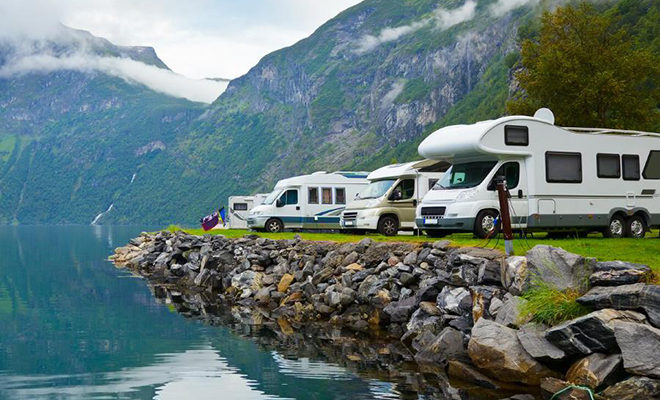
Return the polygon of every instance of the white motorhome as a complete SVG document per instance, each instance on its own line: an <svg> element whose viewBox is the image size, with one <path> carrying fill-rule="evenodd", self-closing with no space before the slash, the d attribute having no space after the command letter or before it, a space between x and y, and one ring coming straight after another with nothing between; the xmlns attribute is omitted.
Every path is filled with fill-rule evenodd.
<svg viewBox="0 0 660 400"><path fill-rule="evenodd" d="M415 211L418 204L425 195L443 175L449 164L445 162L432 160L423 160L382 167L370 173L367 177L370 183L358 196L355 200L348 204L342 214L340 224L343 229L356 231L375 230L384 235L393 236L400 230L413 230L415 226Z"/></svg>
<svg viewBox="0 0 660 400"><path fill-rule="evenodd" d="M367 172L340 171L329 173L321 171L308 175L294 177L278 181L273 191L268 195L263 204L252 209L248 217L248 227L257 230L265 230L269 232L279 232L288 228L319 229L340 229L339 219L348 199L354 198L362 189L368 185Z"/></svg>
<svg viewBox="0 0 660 400"><path fill-rule="evenodd" d="M248 227L247 223L248 215L251 209L263 203L263 201L267 196L267 194L259 194L261 193L249 196L230 196L228 199L228 229L247 229Z"/></svg>
<svg viewBox="0 0 660 400"><path fill-rule="evenodd" d="M554 125L554 116L549 109L540 109L534 117L512 116L466 125L449 126L432 133L418 146L419 154L427 158L451 162L452 166L418 206L416 218L417 225L431 236L438 236L457 231L471 231L480 237L488 237L496 228L499 205L494 183L496 177L504 175L510 195L510 211L513 228L545 231L570 230L582 233L599 230L607 237L643 237L650 227L660 227L660 134L646 132L583 128L563 128Z"/></svg>

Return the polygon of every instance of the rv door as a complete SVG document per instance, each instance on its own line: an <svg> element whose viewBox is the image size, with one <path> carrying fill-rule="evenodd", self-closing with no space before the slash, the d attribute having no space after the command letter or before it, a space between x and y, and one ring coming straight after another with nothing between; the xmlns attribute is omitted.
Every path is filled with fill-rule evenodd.
<svg viewBox="0 0 660 400"><path fill-rule="evenodd" d="M298 228L302 227L302 214L300 204L299 193L298 189L290 188L285 190L276 201L277 215L282 221L285 228Z"/></svg>

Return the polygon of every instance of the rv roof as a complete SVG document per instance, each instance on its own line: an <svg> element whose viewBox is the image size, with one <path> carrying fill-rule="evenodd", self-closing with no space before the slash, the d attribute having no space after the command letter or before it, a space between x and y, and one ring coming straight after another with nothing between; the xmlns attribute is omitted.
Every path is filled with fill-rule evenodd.
<svg viewBox="0 0 660 400"><path fill-rule="evenodd" d="M338 184L357 183L363 183L367 182L366 178L369 173L364 171L340 171L329 173L320 171L310 174L291 177L278 181L275 187L277 188L287 186L296 186L309 183L328 184L334 183Z"/></svg>
<svg viewBox="0 0 660 400"><path fill-rule="evenodd" d="M372 172L368 175L367 179L372 180L384 179L416 174L419 170L431 167L439 163L437 160L420 160L406 163L394 164L382 167ZM441 170L446 170L446 167Z"/></svg>

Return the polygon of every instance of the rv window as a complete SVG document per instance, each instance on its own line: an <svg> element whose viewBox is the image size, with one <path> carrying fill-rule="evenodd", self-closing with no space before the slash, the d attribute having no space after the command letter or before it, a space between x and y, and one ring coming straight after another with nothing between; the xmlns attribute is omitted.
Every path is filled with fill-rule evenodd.
<svg viewBox="0 0 660 400"><path fill-rule="evenodd" d="M233 208L236 211L244 211L248 210L248 204L246 203L234 203Z"/></svg>
<svg viewBox="0 0 660 400"><path fill-rule="evenodd" d="M411 199L414 195L414 191L415 185L413 179L405 179L400 182L396 187L392 193L393 194L400 190L401 196L397 200L404 200Z"/></svg>
<svg viewBox="0 0 660 400"><path fill-rule="evenodd" d="M318 188L314 187L310 187L308 190L308 204L317 204L319 203L318 194Z"/></svg>
<svg viewBox="0 0 660 400"><path fill-rule="evenodd" d="M639 156L637 155L622 155L623 175L623 180L640 180L640 175Z"/></svg>
<svg viewBox="0 0 660 400"><path fill-rule="evenodd" d="M600 178L620 178L621 176L619 154L597 154L597 176Z"/></svg>
<svg viewBox="0 0 660 400"><path fill-rule="evenodd" d="M582 183L582 174L581 153L555 152L546 152L546 181L550 183Z"/></svg>
<svg viewBox="0 0 660 400"><path fill-rule="evenodd" d="M283 196L285 201L285 204L290 205L294 205L298 204L298 190L294 189L291 189L286 191L285 196Z"/></svg>
<svg viewBox="0 0 660 400"><path fill-rule="evenodd" d="M332 189L330 188L322 188L322 204L332 204Z"/></svg>
<svg viewBox="0 0 660 400"><path fill-rule="evenodd" d="M520 167L518 162L507 162L500 167L494 176L495 178L499 176L504 176L506 180L507 184L507 189L513 189L517 187L519 182Z"/></svg>
<svg viewBox="0 0 660 400"><path fill-rule="evenodd" d="M346 188L335 188L335 203L338 204L346 204L345 189Z"/></svg>
<svg viewBox="0 0 660 400"><path fill-rule="evenodd" d="M643 175L645 179L660 179L660 150L654 150L650 152L650 153L645 165Z"/></svg>
<svg viewBox="0 0 660 400"><path fill-rule="evenodd" d="M471 188L476 186L483 182L486 177L492 170L496 163L495 161L488 161L484 162L473 162L461 164L456 164L450 167L437 184L432 188L435 190L464 188Z"/></svg>
<svg viewBox="0 0 660 400"><path fill-rule="evenodd" d="M505 144L515 146L529 146L529 127L525 126L505 125Z"/></svg>

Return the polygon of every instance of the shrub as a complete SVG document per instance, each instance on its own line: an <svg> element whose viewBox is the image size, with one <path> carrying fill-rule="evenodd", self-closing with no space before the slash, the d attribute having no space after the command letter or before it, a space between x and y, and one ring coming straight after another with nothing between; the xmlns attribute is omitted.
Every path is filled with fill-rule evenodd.
<svg viewBox="0 0 660 400"><path fill-rule="evenodd" d="M530 289L522 296L527 302L522 305L520 310L522 316L532 315L531 321L552 325L584 315L592 311L587 307L576 302L576 299L582 295L575 289L559 290L544 283L539 283L538 285Z"/></svg>

